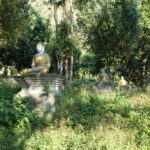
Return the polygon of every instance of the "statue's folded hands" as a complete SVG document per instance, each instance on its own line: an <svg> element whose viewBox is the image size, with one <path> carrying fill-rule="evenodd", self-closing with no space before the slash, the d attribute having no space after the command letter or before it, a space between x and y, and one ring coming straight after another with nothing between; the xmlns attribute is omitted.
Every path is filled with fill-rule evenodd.
<svg viewBox="0 0 150 150"><path fill-rule="evenodd" d="M32 71L33 70L37 71L45 68L46 67L42 67L41 66L37 67L32 67Z"/></svg>

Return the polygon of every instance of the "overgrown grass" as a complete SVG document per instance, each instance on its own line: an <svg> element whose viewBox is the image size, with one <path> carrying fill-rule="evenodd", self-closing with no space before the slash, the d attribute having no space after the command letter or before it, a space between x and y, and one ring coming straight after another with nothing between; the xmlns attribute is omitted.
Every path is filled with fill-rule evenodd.
<svg viewBox="0 0 150 150"><path fill-rule="evenodd" d="M29 126L24 125L23 127L13 126L14 127L4 126L6 125L1 126L0 135L0 140L1 150L8 150L6 149L14 150L18 150L22 149L27 150L149 150L150 144L150 93L95 93L92 89L85 87L76 86L71 89L65 89L60 97L57 106L57 110L54 116L54 119L50 122L45 122L38 117L37 115L35 119L29 119ZM15 94L15 91L11 92ZM36 116L34 115L32 118Z"/></svg>

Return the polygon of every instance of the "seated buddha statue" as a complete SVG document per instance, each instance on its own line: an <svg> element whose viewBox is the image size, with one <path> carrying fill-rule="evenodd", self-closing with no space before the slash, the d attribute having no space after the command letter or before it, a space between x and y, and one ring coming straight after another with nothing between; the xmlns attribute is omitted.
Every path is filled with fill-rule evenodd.
<svg viewBox="0 0 150 150"><path fill-rule="evenodd" d="M101 83L108 83L109 81L108 74L104 71L106 70L102 68L101 71L101 72L98 78L98 82Z"/></svg>
<svg viewBox="0 0 150 150"><path fill-rule="evenodd" d="M121 87L126 87L127 86L127 82L122 75L121 78L118 82L118 86Z"/></svg>
<svg viewBox="0 0 150 150"><path fill-rule="evenodd" d="M37 45L37 49L38 53L33 56L31 68L27 69L25 69L23 70L23 74L38 73L48 73L49 71L50 65L51 67L50 62L50 58L48 54L46 53L44 53L44 49L45 49L44 45L42 43L38 43Z"/></svg>
<svg viewBox="0 0 150 150"><path fill-rule="evenodd" d="M16 67L15 69L15 65L11 65L13 66L9 66L10 74L12 76L17 75L17 72L18 74Z"/></svg>

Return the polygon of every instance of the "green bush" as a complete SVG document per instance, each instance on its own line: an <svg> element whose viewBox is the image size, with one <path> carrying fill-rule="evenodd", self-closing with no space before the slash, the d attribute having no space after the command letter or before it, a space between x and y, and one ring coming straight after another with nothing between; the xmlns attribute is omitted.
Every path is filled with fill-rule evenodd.
<svg viewBox="0 0 150 150"><path fill-rule="evenodd" d="M26 103L17 95L17 91L18 93L20 89L17 86L10 83L9 84L4 83L6 84L0 84L0 112L1 116L0 119L0 123L6 126L13 126L17 124L21 126L25 126L26 123L29 123L29 119L31 114L30 113L29 108L28 110Z"/></svg>
<svg viewBox="0 0 150 150"><path fill-rule="evenodd" d="M1 93L3 90L3 99L4 100L0 99L3 104L5 99L6 101L10 101L11 104L5 104L5 110L11 108L14 113L3 113L3 119L2 124L9 125L8 121L5 121L4 117L7 115L10 117L9 121L16 125L20 124L22 121L22 126L14 127L9 131L3 126L2 130L0 127L0 145L2 145L2 150L12 149L13 150L19 149L31 150L38 149L45 150L49 149L56 150L65 150L69 149L76 150L92 150L90 149L101 150L105 149L108 150L128 150L126 149L135 150L148 150L150 145L150 110L149 112L150 106L149 100L145 102L144 101L135 105L132 101L132 95L125 93L95 93L90 89L85 87L79 88L79 85L75 86L71 89L66 88L59 96L59 100L57 104L57 110L54 116L53 123L47 122L41 117L39 113L29 111L26 102L19 99L16 95L18 88L11 85L1 85ZM149 99L149 97L144 94L140 96L144 99ZM6 91L8 91L9 96L7 97ZM31 128L27 128L29 123ZM24 129L20 127L24 127L25 131ZM7 146L9 142L9 146Z"/></svg>

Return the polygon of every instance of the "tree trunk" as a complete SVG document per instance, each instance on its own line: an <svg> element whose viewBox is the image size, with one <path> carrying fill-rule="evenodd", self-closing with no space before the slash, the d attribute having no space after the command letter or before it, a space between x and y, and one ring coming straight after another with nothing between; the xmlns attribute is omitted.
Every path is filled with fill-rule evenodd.
<svg viewBox="0 0 150 150"><path fill-rule="evenodd" d="M148 72L147 65L148 60L147 56L146 56L142 58L142 83L141 87L142 85L142 89L145 93L147 90L147 76Z"/></svg>
<svg viewBox="0 0 150 150"><path fill-rule="evenodd" d="M62 7L63 7L63 16L64 20L67 20L67 14L66 7L66 3L64 3Z"/></svg>
<svg viewBox="0 0 150 150"><path fill-rule="evenodd" d="M142 79L141 80L141 86L143 91L146 92L147 90L147 78L148 70L147 65L149 54L150 53L145 50L145 40L144 35L143 35L141 43L141 51L143 54L141 58L142 71L141 74Z"/></svg>
<svg viewBox="0 0 150 150"><path fill-rule="evenodd" d="M73 19L74 13L73 4L73 0L70 0L70 18L71 32L71 36L72 38L74 33L73 28ZM70 69L70 81L69 85L71 86L73 77L73 68L74 60L73 53L73 49L71 52L71 56Z"/></svg>
<svg viewBox="0 0 150 150"><path fill-rule="evenodd" d="M71 32L71 36L73 36L73 31L74 33L73 29L73 26L74 14L73 1L74 0L70 0L70 18Z"/></svg>
<svg viewBox="0 0 150 150"><path fill-rule="evenodd" d="M65 72L66 84L68 81L68 57L66 57L65 62Z"/></svg>
<svg viewBox="0 0 150 150"><path fill-rule="evenodd" d="M57 28L58 24L58 17L57 10L57 6L58 5L54 4L54 17L55 23L56 33L56 37L58 32L58 26Z"/></svg>
<svg viewBox="0 0 150 150"><path fill-rule="evenodd" d="M60 71L60 62L58 56L57 58L57 69L59 73Z"/></svg>
<svg viewBox="0 0 150 150"><path fill-rule="evenodd" d="M71 58L70 69L70 81L69 85L71 86L73 77L73 65L74 61L73 52L72 50Z"/></svg>
<svg viewBox="0 0 150 150"><path fill-rule="evenodd" d="M61 58L60 67L60 74L62 77L63 73L63 57Z"/></svg>
<svg viewBox="0 0 150 150"><path fill-rule="evenodd" d="M56 34L55 32L56 36L55 34L56 38L56 42L58 39L58 17L57 8L58 8L56 3L54 3L54 14L55 26ZM57 61L57 68L59 73L62 74L61 67L61 65L58 57L56 53Z"/></svg>

